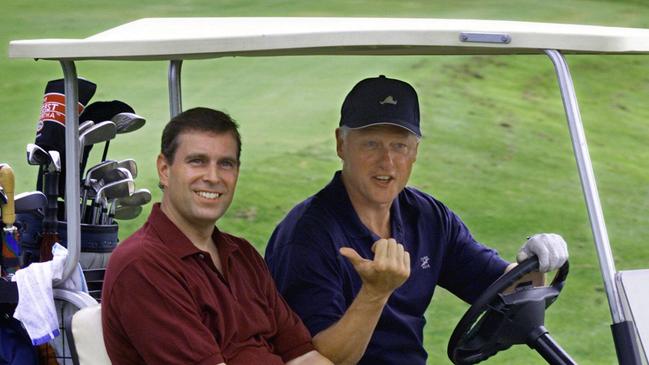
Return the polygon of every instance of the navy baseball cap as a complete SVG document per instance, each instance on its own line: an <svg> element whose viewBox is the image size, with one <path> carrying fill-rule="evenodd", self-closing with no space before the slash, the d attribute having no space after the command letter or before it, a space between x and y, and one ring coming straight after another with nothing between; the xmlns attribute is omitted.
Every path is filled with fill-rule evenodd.
<svg viewBox="0 0 649 365"><path fill-rule="evenodd" d="M407 83L396 79L391 79L382 75L375 78L367 78L356 84L345 98L341 110L340 126L346 126L352 129L358 129L374 125L395 125L406 129L421 138L419 105L417 94L413 87Z"/></svg>

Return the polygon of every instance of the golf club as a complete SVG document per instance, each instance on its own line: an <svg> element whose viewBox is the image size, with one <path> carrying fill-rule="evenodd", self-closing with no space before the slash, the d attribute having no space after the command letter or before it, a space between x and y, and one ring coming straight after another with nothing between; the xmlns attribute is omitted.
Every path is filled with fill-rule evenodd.
<svg viewBox="0 0 649 365"><path fill-rule="evenodd" d="M27 161L29 165L40 165L40 166L49 164L51 161L51 157L48 152L39 146L30 142L26 147Z"/></svg>
<svg viewBox="0 0 649 365"><path fill-rule="evenodd" d="M26 192L18 194L14 197L15 209L16 213L27 213L31 211L39 210L43 210L47 205L47 200L46 195L39 191L34 191L32 192Z"/></svg>
<svg viewBox="0 0 649 365"><path fill-rule="evenodd" d="M104 161L92 167L87 171L85 179L84 178L82 187L81 212L80 212L82 219L85 217L86 208L87 206L86 202L89 192L92 187L93 182L99 181L105 175L107 171L113 170L117 168L117 161Z"/></svg>
<svg viewBox="0 0 649 365"><path fill-rule="evenodd" d="M133 180L133 178L129 171L124 168L118 167L113 170L108 170L101 179L98 180L91 183L92 188L91 193L91 206L95 209L102 208L102 203L106 203L106 209L101 211L101 215L99 218L99 222L103 222L106 217L104 216L108 214L108 197L105 202L103 202L96 199L98 195L99 190L104 186L111 183L122 180L128 179ZM92 197L96 198L93 201Z"/></svg>
<svg viewBox="0 0 649 365"><path fill-rule="evenodd" d="M96 201L98 202L99 208L95 208L93 211L92 224L101 224L99 219L102 212L107 210L107 200L110 199L125 197L131 195L134 189L133 179L127 178L125 179L116 181L105 185L98 190Z"/></svg>
<svg viewBox="0 0 649 365"><path fill-rule="evenodd" d="M92 218L95 217L95 211L98 210L101 212L101 207L102 201L97 199L99 191L105 186L111 183L122 180L133 180L131 174L127 169L117 167L109 170L104 170L103 175L96 180L90 180L90 188L86 190L89 202L92 209L92 214L90 224L94 224ZM99 217L98 221L101 222L102 217Z"/></svg>
<svg viewBox="0 0 649 365"><path fill-rule="evenodd" d="M116 200L116 205L127 206L134 206L145 205L151 201L151 193L147 188L143 188L135 191L127 197L120 198Z"/></svg>
<svg viewBox="0 0 649 365"><path fill-rule="evenodd" d="M118 207L122 207L122 210L127 211L126 207L139 207L143 205L148 204L151 200L151 192L147 189L143 188L135 191L127 197L121 198L117 198L112 201L110 205L108 217L107 222L112 222L115 217ZM127 213L122 213L121 217L122 216Z"/></svg>
<svg viewBox="0 0 649 365"><path fill-rule="evenodd" d="M116 133L119 134L129 133L141 128L146 122L144 118L136 114L128 112L122 112L114 115L110 120L116 124ZM106 160L110 141L106 141L103 152L102 157L102 161Z"/></svg>
<svg viewBox="0 0 649 365"><path fill-rule="evenodd" d="M124 168L128 170L133 178L136 178L138 174L137 163L132 159L123 159L125 160L118 161L117 164L118 167Z"/></svg>
<svg viewBox="0 0 649 365"><path fill-rule="evenodd" d="M48 167L49 172L53 172L60 173L61 171L61 162L60 153L55 150L51 150L47 153L49 153L51 161Z"/></svg>
<svg viewBox="0 0 649 365"><path fill-rule="evenodd" d="M114 123L110 121L105 121L103 122L94 124L94 125L89 127L81 134L79 136L80 151L83 151L86 146L90 146L98 143L107 141L114 138L116 134L116 127ZM80 175L82 175L85 168L85 161L80 161L81 166L80 171Z"/></svg>
<svg viewBox="0 0 649 365"><path fill-rule="evenodd" d="M112 218L118 220L130 220L136 218L143 210L142 206L117 206L114 213Z"/></svg>
<svg viewBox="0 0 649 365"><path fill-rule="evenodd" d="M86 131L87 129L95 124L94 121L90 120L86 120L88 121L82 122L79 126L78 131L79 135L80 135Z"/></svg>
<svg viewBox="0 0 649 365"><path fill-rule="evenodd" d="M134 113L123 112L115 115L110 119L117 125L117 134L129 133L139 129L144 126L145 122L146 122L144 118Z"/></svg>

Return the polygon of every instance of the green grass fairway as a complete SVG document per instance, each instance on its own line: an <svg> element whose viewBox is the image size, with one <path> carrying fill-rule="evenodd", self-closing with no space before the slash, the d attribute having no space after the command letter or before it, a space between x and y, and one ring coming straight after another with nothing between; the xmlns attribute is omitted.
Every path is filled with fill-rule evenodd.
<svg viewBox="0 0 649 365"><path fill-rule="evenodd" d="M548 57L541 56L341 57L226 58L183 63L183 107L207 106L226 110L240 123L243 139L243 162L236 198L227 215L218 223L222 229L247 238L262 252L275 225L293 205L319 190L339 166L333 138L342 100L349 89L362 78L383 74L411 82L419 92L424 136L410 183L440 198L463 218L478 240L498 249L504 257L511 260L527 236L537 232L558 232L567 239L571 255L571 272L562 296L547 313L546 327L579 364L617 364L609 327L611 321L554 70ZM17 173L17 192L34 190L36 170L25 162L25 145L33 141L45 82L63 75L57 62L7 59L9 40L37 38L81 38L142 17L177 16L369 16L498 19L592 24L649 28L649 3L642 1L503 1L368 1L268 1L254 0L190 1L117 0L101 2L4 0L0 32L0 162L9 162ZM649 108L649 56L568 56L599 188L617 269L649 268L649 245L644 241L649 235ZM93 101L119 99L127 102L148 119L145 128L112 141L109 158L135 158L141 171L135 186L152 190L155 201L160 198L154 164L164 123L168 120L167 63L92 61L77 63L78 74L99 84ZM425 338L431 364L446 364L447 339L467 305L439 288L428 311ZM519 346L494 356L487 364L544 364L542 358L526 347ZM120 237L124 238L144 222L150 206L138 220L120 223ZM101 148L95 148L89 165L98 161Z"/></svg>

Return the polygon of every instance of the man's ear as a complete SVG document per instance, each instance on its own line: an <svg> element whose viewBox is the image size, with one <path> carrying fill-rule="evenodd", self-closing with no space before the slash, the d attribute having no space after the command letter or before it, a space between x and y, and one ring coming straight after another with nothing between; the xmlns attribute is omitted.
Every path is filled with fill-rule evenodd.
<svg viewBox="0 0 649 365"><path fill-rule="evenodd" d="M162 190L167 186L169 177L169 169L170 165L167 160L165 156L161 153L157 157L156 165L159 178L159 185Z"/></svg>
<svg viewBox="0 0 649 365"><path fill-rule="evenodd" d="M338 157L342 160L344 160L343 146L344 140L343 135L342 137L343 132L340 128L336 128L335 132L336 144L336 149Z"/></svg>

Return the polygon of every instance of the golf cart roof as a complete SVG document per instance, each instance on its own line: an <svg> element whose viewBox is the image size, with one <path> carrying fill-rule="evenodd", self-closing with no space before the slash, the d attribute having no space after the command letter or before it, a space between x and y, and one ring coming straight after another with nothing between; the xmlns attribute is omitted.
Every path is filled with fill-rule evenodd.
<svg viewBox="0 0 649 365"><path fill-rule="evenodd" d="M448 19L394 18L337 18L293 17L199 18L146 18L134 21L82 39L47 39L11 41L8 54L12 58L56 59L78 60L89 59L142 60L171 60L213 58L227 56L335 55L503 54L519 54L542 53L546 49L555 49L565 54L634 53L649 53L649 29L530 22Z"/></svg>

